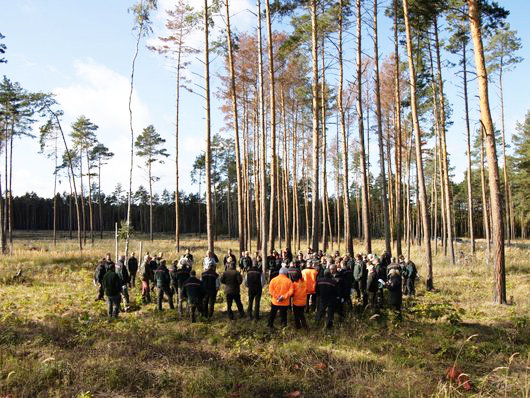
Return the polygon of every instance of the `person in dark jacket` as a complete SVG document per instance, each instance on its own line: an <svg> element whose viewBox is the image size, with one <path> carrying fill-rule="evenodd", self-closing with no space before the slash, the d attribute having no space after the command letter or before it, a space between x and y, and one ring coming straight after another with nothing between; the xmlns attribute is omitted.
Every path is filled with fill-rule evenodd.
<svg viewBox="0 0 530 398"><path fill-rule="evenodd" d="M130 303L129 301L128 286L130 281L130 277L126 266L125 265L125 256L121 255L115 268L116 275L117 274L122 282L122 293L125 304L125 311L128 311Z"/></svg>
<svg viewBox="0 0 530 398"><path fill-rule="evenodd" d="M402 286L401 275L397 269L391 269L389 273L388 279L386 285L389 291L389 304L393 310L397 312L398 316L398 319L401 319L402 293Z"/></svg>
<svg viewBox="0 0 530 398"><path fill-rule="evenodd" d="M245 251L239 261L239 264L240 272L245 273L249 271L252 266L253 262L249 252Z"/></svg>
<svg viewBox="0 0 530 398"><path fill-rule="evenodd" d="M102 280L102 284L104 291L104 293L107 297L108 310L108 314L109 318L117 318L120 310L121 295L122 285L122 281L119 276L115 273L114 265L110 265Z"/></svg>
<svg viewBox="0 0 530 398"><path fill-rule="evenodd" d="M290 248L285 248L282 252L283 261L289 264L293 261L293 256L292 252Z"/></svg>
<svg viewBox="0 0 530 398"><path fill-rule="evenodd" d="M191 268L191 263L188 256L187 258L185 254L177 263L176 270L172 276L173 284L174 282L175 290L177 295L178 311L179 317L182 317L183 311L183 304L186 299L186 292L184 288L184 284L190 276Z"/></svg>
<svg viewBox="0 0 530 398"><path fill-rule="evenodd" d="M352 310L353 306L351 298L351 292L353 285L353 271L350 267L347 259L341 261L339 275L341 280L341 284L339 285L340 291L339 293L344 305L350 310Z"/></svg>
<svg viewBox="0 0 530 398"><path fill-rule="evenodd" d="M199 314L201 311L201 305L203 297L203 290L201 281L196 277L196 273L193 269L190 273L190 276L184 285L184 287L188 301L187 312L189 317L191 314L191 322L194 323L196 319L195 315L198 309Z"/></svg>
<svg viewBox="0 0 530 398"><path fill-rule="evenodd" d="M185 250L185 254L183 256L187 258L189 262L190 267L192 267L194 262L194 258L189 248Z"/></svg>
<svg viewBox="0 0 530 398"><path fill-rule="evenodd" d="M330 270L325 270L322 277L317 279L316 288L317 294L319 298L318 301L318 308L316 316L316 321L319 322L324 314L327 313L327 328L331 329L333 325L333 320L337 302L337 298L339 294L337 281L332 276Z"/></svg>
<svg viewBox="0 0 530 398"><path fill-rule="evenodd" d="M201 278L204 297L203 302L202 308L204 317L208 318L212 318L214 312L214 308L218 291L220 287L220 281L219 276L216 272L214 266L210 266L208 270L202 272Z"/></svg>
<svg viewBox="0 0 530 398"><path fill-rule="evenodd" d="M417 277L417 270L416 266L410 259L406 258L405 260L405 264L406 284L406 292L407 296L414 296L415 294L415 281Z"/></svg>
<svg viewBox="0 0 530 398"><path fill-rule="evenodd" d="M130 257L127 262L127 266L129 273L130 278L129 287L133 288L135 285L136 275L138 271L138 260L135 256L135 252L132 252Z"/></svg>
<svg viewBox="0 0 530 398"><path fill-rule="evenodd" d="M252 261L252 266L257 268L261 270L263 272L265 271L263 267L263 262L261 254L258 252L256 252L253 260Z"/></svg>
<svg viewBox="0 0 530 398"><path fill-rule="evenodd" d="M375 266L375 271L377 275L377 279L383 281L383 283L379 283L378 286L377 297L378 295L379 306L382 307L385 305L384 292L384 284L387 280L387 263L389 260L378 259L376 257L373 261Z"/></svg>
<svg viewBox="0 0 530 398"><path fill-rule="evenodd" d="M299 280L302 276L300 269L297 267L295 262L291 262L289 265L288 271L288 275L290 279L294 282L296 280L294 279Z"/></svg>
<svg viewBox="0 0 530 398"><path fill-rule="evenodd" d="M373 264L367 265L367 282L366 289L368 297L368 301L370 305L376 313L378 311L377 296L378 287L379 283L378 280L377 273Z"/></svg>
<svg viewBox="0 0 530 398"><path fill-rule="evenodd" d="M249 318L252 319L259 320L260 316L260 302L262 293L262 289L265 283L265 278L263 273L261 269L254 265L246 272L246 278L245 282L248 289L248 310L247 310Z"/></svg>
<svg viewBox="0 0 530 398"><path fill-rule="evenodd" d="M103 278L105 274L107 271L106 263L105 262L105 258L102 258L100 262L98 264L95 270L94 277L93 281L95 286L98 287L98 295L95 301L103 300L104 298L104 288L102 282L103 282Z"/></svg>
<svg viewBox="0 0 530 398"><path fill-rule="evenodd" d="M231 249L228 249L227 255L225 255L223 260L223 264L225 268L225 272L229 267L229 258L231 263L232 264L236 265L236 256L233 254Z"/></svg>
<svg viewBox="0 0 530 398"><path fill-rule="evenodd" d="M142 301L144 304L151 303L150 286L152 280L154 276L151 270L150 264L151 260L150 256L146 254L144 261L142 264L140 275L141 275L142 289Z"/></svg>
<svg viewBox="0 0 530 398"><path fill-rule="evenodd" d="M232 309L232 303L235 301L241 318L243 318L245 315L240 295L240 286L242 282L242 277L240 272L235 269L235 264L230 264L228 270L223 273L221 277L220 282L225 285L225 289L224 289L227 302L227 310L229 319L234 320L234 315Z"/></svg>
<svg viewBox="0 0 530 398"><path fill-rule="evenodd" d="M155 276L154 277L157 288L157 298L158 310L162 312L162 305L164 294L167 296L170 308L170 309L174 309L173 299L173 295L170 286L171 280L169 272L166 266L166 260L161 259L159 266L155 272Z"/></svg>
<svg viewBox="0 0 530 398"><path fill-rule="evenodd" d="M365 263L364 263L360 254L356 254L353 269L353 275L354 279L353 284L353 290L355 291L357 300L361 300L361 285L364 272L366 268ZM366 287L366 282L363 287Z"/></svg>

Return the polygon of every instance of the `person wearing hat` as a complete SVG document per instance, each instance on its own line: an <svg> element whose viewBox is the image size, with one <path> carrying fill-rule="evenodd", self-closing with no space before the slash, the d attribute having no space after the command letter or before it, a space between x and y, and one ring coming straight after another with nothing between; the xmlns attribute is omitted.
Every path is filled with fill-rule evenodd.
<svg viewBox="0 0 530 398"><path fill-rule="evenodd" d="M196 277L196 272L193 270L190 271L190 276L184 285L185 290L188 302L187 310L188 316L191 316L191 322L194 323L196 319L195 315L198 310L199 314L201 311L201 306L203 295L203 290L201 281Z"/></svg>
<svg viewBox="0 0 530 398"><path fill-rule="evenodd" d="M312 311L316 311L316 281L318 273L318 270L314 268L312 262L308 262L308 267L301 271L303 281L306 283L306 312Z"/></svg>
<svg viewBox="0 0 530 398"><path fill-rule="evenodd" d="M154 279L155 279L157 290L157 298L158 310L162 312L162 305L164 294L167 296L169 304L170 309L174 309L173 298L172 292L170 288L170 284L171 280L169 272L166 266L166 260L160 260L160 264L155 273Z"/></svg>
<svg viewBox="0 0 530 398"><path fill-rule="evenodd" d="M297 273L292 276L293 287L292 306L294 318L295 328L298 329L303 328L307 330L308 328L304 313L307 298L307 294L306 283L302 278L301 273Z"/></svg>
<svg viewBox="0 0 530 398"><path fill-rule="evenodd" d="M203 290L203 302L202 306L203 314L205 318L212 318L213 316L217 293L220 287L220 279L218 274L217 274L213 265L212 264L208 270L202 272L201 279Z"/></svg>
<svg viewBox="0 0 530 398"><path fill-rule="evenodd" d="M268 322L269 328L274 328L274 321L278 312L280 312L281 325L286 328L287 324L287 311L290 299L294 292L293 282L288 278L288 271L286 267L281 267L278 275L271 280L269 284L269 291L271 298L271 309Z"/></svg>
<svg viewBox="0 0 530 398"><path fill-rule="evenodd" d="M315 321L320 322L324 314L327 314L327 322L326 327L330 330L333 326L333 320L339 294L337 281L333 277L329 269L326 269L321 277L317 279L316 286L316 291L319 297L318 304L318 308Z"/></svg>
<svg viewBox="0 0 530 398"><path fill-rule="evenodd" d="M240 272L235 269L235 263L233 263L231 258L229 257L227 264L228 269L223 273L221 277L220 282L225 285L225 289L224 289L227 302L227 311L229 319L232 320L234 319L234 315L232 309L232 303L235 302L241 318L245 317L245 314L241 300L240 291L240 286L243 280Z"/></svg>
<svg viewBox="0 0 530 398"><path fill-rule="evenodd" d="M108 314L109 318L117 318L120 311L121 294L122 286L122 281L116 273L114 264L108 266L108 269L103 278L102 283L104 293L107 297L108 310Z"/></svg>

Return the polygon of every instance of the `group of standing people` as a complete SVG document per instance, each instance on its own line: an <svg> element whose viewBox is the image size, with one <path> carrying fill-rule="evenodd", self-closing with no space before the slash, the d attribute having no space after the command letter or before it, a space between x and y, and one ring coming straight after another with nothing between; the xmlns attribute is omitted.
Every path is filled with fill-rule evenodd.
<svg viewBox="0 0 530 398"><path fill-rule="evenodd" d="M337 250L332 257L325 255L322 251L314 252L309 248L305 254L299 251L295 257L288 248L280 253L273 249L267 257L265 266L259 252L253 256L247 251L243 252L238 261L230 249L224 257L221 270L219 258L210 250L202 262L202 270L200 278L194 268L194 257L188 248L180 259L173 261L171 268L167 268L163 253L153 256L146 254L140 266L133 252L126 264L122 255L114 265L109 254L97 265L94 281L99 287L98 300L107 295L109 316L116 317L120 310L120 304L123 298L126 311L129 307L128 289L135 286L136 273L140 275L143 304L152 303L151 294L156 288L157 308L161 311L165 296L171 309L175 308L174 299L176 295L178 316L183 317L183 307L186 302L186 315L195 323L198 314L209 320L213 315L219 289L223 284L229 320L235 318L233 309L234 303L240 318L260 319L260 306L263 289L267 284L271 302L271 308L268 319L268 326L274 329L274 321L279 313L282 328L287 326L288 313L292 313L295 327L309 329L305 313L316 312L315 319L318 323L325 317L327 327L332 329L336 313L341 321L353 307L352 295L363 308L370 307L376 313L387 304L401 317L402 295L415 295L415 281L418 275L415 264L402 256L395 258L385 252L379 257L372 254L351 256L347 255L341 256ZM246 313L241 298L241 284L248 289L248 303ZM389 292L385 301L385 289Z"/></svg>

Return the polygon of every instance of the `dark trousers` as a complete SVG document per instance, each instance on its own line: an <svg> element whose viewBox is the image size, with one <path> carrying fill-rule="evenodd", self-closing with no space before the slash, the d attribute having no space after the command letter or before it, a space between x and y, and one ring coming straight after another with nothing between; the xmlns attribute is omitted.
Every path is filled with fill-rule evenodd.
<svg viewBox="0 0 530 398"><path fill-rule="evenodd" d="M361 292L360 285L359 281L354 280L352 288L354 289L356 296L357 300L360 300L361 298Z"/></svg>
<svg viewBox="0 0 530 398"><path fill-rule="evenodd" d="M206 292L203 299L203 314L206 318L210 318L213 316L216 297L217 292L215 291L213 292Z"/></svg>
<svg viewBox="0 0 530 398"><path fill-rule="evenodd" d="M369 291L367 293L367 300L369 305L376 311L378 310L378 308L377 291L373 292Z"/></svg>
<svg viewBox="0 0 530 398"><path fill-rule="evenodd" d="M191 302L193 303L188 303L187 308L188 315L191 317L191 321L193 324L196 320L196 312L201 310L199 304L196 302Z"/></svg>
<svg viewBox="0 0 530 398"><path fill-rule="evenodd" d="M247 311L250 318L254 318L257 320L259 319L260 309L260 303L262 291L261 290L256 292L250 292L249 290L249 298L248 307Z"/></svg>
<svg viewBox="0 0 530 398"><path fill-rule="evenodd" d="M107 296L108 312L108 316L111 317L118 317L120 310L121 295L119 294L115 296Z"/></svg>
<svg viewBox="0 0 530 398"><path fill-rule="evenodd" d="M343 303L346 309L351 310L353 309L353 304L351 299L351 295L349 294L350 290L351 289L348 289L348 293L345 293L343 299Z"/></svg>
<svg viewBox="0 0 530 398"><path fill-rule="evenodd" d="M136 273L135 271L134 273L130 273L130 279L129 286L132 287L130 288L135 287Z"/></svg>
<svg viewBox="0 0 530 398"><path fill-rule="evenodd" d="M415 294L415 279L411 277L410 277L406 279L406 294L409 296L414 296Z"/></svg>
<svg viewBox="0 0 530 398"><path fill-rule="evenodd" d="M99 288L98 291L98 295L97 300L103 300L104 298L104 289L102 284L100 284L102 283L98 284Z"/></svg>
<svg viewBox="0 0 530 398"><path fill-rule="evenodd" d="M157 298L158 310L162 310L162 305L164 294L167 296L170 308L174 309L173 299L173 295L171 289L168 287L157 287Z"/></svg>
<svg viewBox="0 0 530 398"><path fill-rule="evenodd" d="M312 293L314 294L307 294L307 297L305 311L308 312L312 312L316 310L316 306L317 298L316 294Z"/></svg>
<svg viewBox="0 0 530 398"><path fill-rule="evenodd" d="M320 300L316 316L316 321L319 322L324 314L327 313L327 329L332 328L335 310L335 303L333 303L329 302L325 303L321 301Z"/></svg>
<svg viewBox="0 0 530 398"><path fill-rule="evenodd" d="M294 321L296 330L297 329L299 329L303 327L304 329L308 329L308 326L306 321L304 312L305 308L305 306L294 306L293 304L292 310L293 308Z"/></svg>
<svg viewBox="0 0 530 398"><path fill-rule="evenodd" d="M282 328L287 326L287 314L288 306L278 306L271 304L271 310L269 316L268 325L269 327L273 327L274 321L276 317L278 311L280 312L280 316Z"/></svg>
<svg viewBox="0 0 530 398"><path fill-rule="evenodd" d="M377 292L377 296L378 304L380 307L384 307L385 304L384 299L384 289L381 287L379 287Z"/></svg>
<svg viewBox="0 0 530 398"><path fill-rule="evenodd" d="M227 310L229 319L234 319L234 315L232 310L232 306L233 302L235 302L240 315L240 317L244 317L245 313L244 314L243 303L242 305L240 294L228 294L226 295L227 303Z"/></svg>

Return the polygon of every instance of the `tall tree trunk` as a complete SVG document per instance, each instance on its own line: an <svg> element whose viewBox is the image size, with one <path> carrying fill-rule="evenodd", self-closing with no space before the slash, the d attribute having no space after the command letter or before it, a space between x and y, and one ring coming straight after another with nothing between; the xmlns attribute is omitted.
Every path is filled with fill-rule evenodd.
<svg viewBox="0 0 530 398"><path fill-rule="evenodd" d="M419 118L417 109L416 86L416 75L413 57L410 25L408 11L408 0L403 0L403 6L405 25L410 81L411 106L413 126L415 133L415 140L416 158L418 178L420 206L422 217L423 234L426 260L427 270L426 286L428 290L433 290L433 285L432 260L431 251L430 228L430 222L427 203L427 195L425 185L421 147L421 134L419 122Z"/></svg>
<svg viewBox="0 0 530 398"><path fill-rule="evenodd" d="M230 26L229 1L226 0L226 14L227 38L229 62L230 74L230 81L232 101L232 109L234 121L235 146L236 158L236 169L237 191L237 206L238 228L239 246L240 256L245 249L244 241L243 208L241 166L240 153L239 130L237 95L235 83L235 75L233 55L232 42Z"/></svg>
<svg viewBox="0 0 530 398"><path fill-rule="evenodd" d="M433 191L434 215L434 226L433 230L434 248L435 256L438 252L438 194L437 183L438 179L437 175L438 153L438 129L435 128L434 153L433 164L434 162L433 169L433 175L432 179Z"/></svg>
<svg viewBox="0 0 530 398"><path fill-rule="evenodd" d="M206 218L207 228L208 250L214 252L213 210L212 208L211 165L211 132L210 109L210 83L209 60L209 26L208 1L204 0L204 11L203 15L204 19L204 40L205 74L206 108L206 151L205 155L206 177Z"/></svg>
<svg viewBox="0 0 530 398"><path fill-rule="evenodd" d="M451 189L449 177L449 164L447 155L446 134L446 125L445 102L441 64L440 45L439 41L437 17L435 15L434 20L435 44L437 64L437 73L439 96L440 120L440 134L441 142L440 153L442 157L444 181L445 201L445 211L447 214L447 236L452 265L455 263L455 257L453 233L454 223L453 219L452 204Z"/></svg>
<svg viewBox="0 0 530 398"><path fill-rule="evenodd" d="M401 180L402 168L402 156L401 152L402 148L401 141L402 134L401 119L401 101L400 78L400 59L399 52L398 29L397 19L398 15L398 0L393 0L394 4L394 45L395 67L394 74L395 94L395 150L396 172L396 209L397 213L396 234L396 251L398 256L402 254L401 240L402 222L403 213L402 202L402 184Z"/></svg>
<svg viewBox="0 0 530 398"><path fill-rule="evenodd" d="M377 12L378 2L375 0L373 2L373 18L374 40L374 67L375 81L376 103L376 111L378 135L380 166L380 171L382 179L382 197L384 230L385 240L385 246L386 252L390 255L392 247L391 243L390 228L389 212L387 196L387 183L385 171L385 164L383 144L383 134L381 110L380 78L379 73L378 37L377 24L378 17ZM389 178L391 178L391 168L389 171ZM358 42L360 45L360 37Z"/></svg>
<svg viewBox="0 0 530 398"><path fill-rule="evenodd" d="M103 231L104 227L103 222L102 199L101 192L101 157L98 157L98 203L99 217L99 221L100 239L103 239Z"/></svg>
<svg viewBox="0 0 530 398"><path fill-rule="evenodd" d="M501 196L500 194L498 168L493 122L491 116L489 103L487 74L485 63L480 24L478 5L478 0L468 0L470 29L474 45L475 63L477 74L479 93L481 117L481 122L484 127L486 138L486 150L488 162L488 166L489 186L491 203L493 242L494 252L494 275L495 287L494 302L500 304L506 304L505 258L504 247L504 238Z"/></svg>
<svg viewBox="0 0 530 398"><path fill-rule="evenodd" d="M152 241L154 240L153 233L153 201L152 184L151 163L150 161L148 167L149 189L149 228L150 240Z"/></svg>
<svg viewBox="0 0 530 398"><path fill-rule="evenodd" d="M326 168L327 160L327 144L326 137L327 133L326 128L326 96L325 63L325 39L323 34L321 45L321 89L321 128L322 150L322 188L323 192L322 199L322 231L323 251L326 252L328 247L328 230L326 222L328 200L327 197L327 172Z"/></svg>
<svg viewBox="0 0 530 398"><path fill-rule="evenodd" d="M86 209L84 197L83 175L83 170L82 151L80 151L80 157L79 155L80 165L80 187L81 199L82 217L82 221L83 241L84 245L86 245Z"/></svg>
<svg viewBox="0 0 530 398"><path fill-rule="evenodd" d="M356 75L357 79L357 113L359 134L360 157L362 180L362 217L363 233L365 241L365 249L366 253L372 253L371 243L370 222L370 215L368 191L368 175L364 137L363 119L362 96L362 60L361 56L362 50L361 45L362 41L361 0L356 0L357 20L356 36L357 49L356 47L357 57L356 61L357 69Z"/></svg>
<svg viewBox="0 0 530 398"><path fill-rule="evenodd" d="M344 5L343 0L339 0L339 13L338 17L339 27L338 49L339 69L339 84L337 96L341 131L342 135L342 169L343 173L342 184L342 190L344 210L344 235L346 251L352 256L354 252L353 241L351 230L350 219L349 181L348 154L349 153L347 145L347 132L345 114L343 95L343 82L344 78L343 55L343 45L342 41L343 25L343 9Z"/></svg>
<svg viewBox="0 0 530 398"><path fill-rule="evenodd" d="M471 158L471 137L469 113L469 106L467 80L467 55L466 40L463 40L462 47L463 84L465 111L466 131L467 153L467 181L468 205L469 233L471 244L471 252L474 256L475 250L474 225L473 218L473 198L472 181Z"/></svg>
<svg viewBox="0 0 530 398"><path fill-rule="evenodd" d="M177 252L180 252L180 211L179 206L180 202L179 191L179 119L180 97L180 80L181 60L182 52L183 30L182 25L181 25L177 55L176 85L175 116L175 243Z"/></svg>
<svg viewBox="0 0 530 398"><path fill-rule="evenodd" d="M57 177L58 155L58 137L57 132L55 132L54 153L55 166L54 177L54 188L53 211L53 231L54 247L56 247L57 241ZM1 189L0 191L0 197L1 195Z"/></svg>
<svg viewBox="0 0 530 398"><path fill-rule="evenodd" d="M90 235L91 243L93 246L94 242L94 235L93 214L92 193L91 170L89 155L88 150L84 153L86 154L87 164L88 187L89 197L88 195L89 213L89 219Z"/></svg>
<svg viewBox="0 0 530 398"><path fill-rule="evenodd" d="M481 126L480 133L480 161L481 181L482 203L483 223L484 235L486 240L487 246L487 261L488 265L491 255L491 233L490 218L489 216L490 212L488 203L489 203L487 190L486 186L486 182L484 164L484 131Z"/></svg>
<svg viewBox="0 0 530 398"><path fill-rule="evenodd" d="M311 245L312 249L316 252L318 251L320 232L319 224L320 220L319 215L319 150L320 143L319 130L319 111L318 107L319 89L318 84L319 80L318 71L318 45L317 4L317 0L311 0L310 5L311 21L312 33L311 31L312 61L312 151L313 161L312 180L312 200Z"/></svg>
<svg viewBox="0 0 530 398"><path fill-rule="evenodd" d="M12 188L12 175L13 153L13 140L14 134L13 130L10 136L10 145L9 149L10 153L9 160L9 188L8 219L9 241L10 256L13 254L13 211Z"/></svg>
<svg viewBox="0 0 530 398"><path fill-rule="evenodd" d="M265 264L264 271L268 271L268 266L266 260L267 254L267 212L266 167L266 140L265 117L264 91L263 72L262 40L261 23L262 18L261 13L261 0L257 0L258 50L258 55L259 105L259 128L261 136L260 151L260 225L260 230L261 250L263 262ZM273 201L272 195L270 200Z"/></svg>
<svg viewBox="0 0 530 398"><path fill-rule="evenodd" d="M304 184L304 200L305 220L306 242L306 246L309 247L310 245L310 230L312 229L310 226L309 212L308 189L308 182L306 172L306 165L305 148L305 144L302 147L302 177Z"/></svg>

